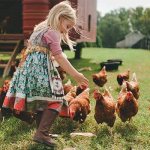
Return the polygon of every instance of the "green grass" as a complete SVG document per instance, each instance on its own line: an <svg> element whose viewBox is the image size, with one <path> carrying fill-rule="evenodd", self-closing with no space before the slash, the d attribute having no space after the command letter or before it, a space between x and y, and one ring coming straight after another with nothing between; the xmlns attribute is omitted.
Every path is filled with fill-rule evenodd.
<svg viewBox="0 0 150 150"><path fill-rule="evenodd" d="M57 147L56 149L61 150L64 148L73 147L79 150L137 150L141 149L144 150L150 150L150 110L148 109L150 106L150 91L149 93L150 85L150 51L143 50L125 49L107 49L89 48L85 48L82 52L82 60L76 60L72 59L74 54L66 50L66 53L71 62L76 69L89 66L92 68L92 71L81 71L89 80L90 86L90 96L92 112L89 115L86 120L83 124L79 124L68 119L64 118L58 118L53 125L51 131L54 133L60 134L60 138L56 139ZM106 84L107 87L111 87L111 91L112 95L116 101L118 94L118 85L116 79L116 75L120 72L126 71L127 69L131 69L131 76L134 71L140 84L140 88L139 109L138 114L134 117L132 123L122 123L118 117L113 128L113 135L110 135L110 131L108 127L104 124L97 124L94 119L94 111L95 101L92 96L92 93L95 86L92 80L91 75L94 73L99 71L100 69L99 63L108 59L118 58L123 60L123 65L119 66L119 70L107 73L108 75L108 81ZM0 150L44 150L49 148L39 144L34 143L32 140L35 130L35 124L30 126L20 121L13 117L6 119L4 123L0 124ZM71 138L69 134L74 131L83 132L91 132L97 135L92 138L88 137L77 137Z"/></svg>

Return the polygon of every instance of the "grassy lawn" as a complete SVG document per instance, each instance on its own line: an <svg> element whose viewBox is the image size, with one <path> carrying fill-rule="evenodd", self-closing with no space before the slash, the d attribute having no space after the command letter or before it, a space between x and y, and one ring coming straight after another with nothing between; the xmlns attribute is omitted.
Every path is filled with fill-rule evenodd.
<svg viewBox="0 0 150 150"><path fill-rule="evenodd" d="M92 71L81 71L89 80L90 86L90 90L91 112L83 124L79 124L68 119L64 118L58 118L54 123L51 131L56 134L61 134L56 140L57 146L56 150L62 150L71 147L77 150L140 150L150 150L150 109L149 111L150 103L150 51L143 50L119 49L107 49L89 48L85 48L82 52L82 60L76 60L72 59L74 54L66 50L66 53L71 62L77 69L90 66L92 69ZM118 85L116 79L116 77L119 72L123 72L130 68L130 76L134 72L136 73L140 86L139 110L137 115L133 118L133 122L129 123L122 123L120 119L117 117L115 124L113 128L113 135L110 134L110 129L104 124L97 124L93 117L94 111L95 101L92 94L95 86L92 80L92 74L99 71L100 67L99 63L108 59L114 59L118 58L123 60L123 65L119 66L119 70L107 73L108 77L108 82L106 83L106 87L111 87L111 91L112 95L116 101L118 94ZM11 118L5 120L0 126L0 150L45 150L49 148L40 144L35 144L32 140L35 130L35 124L31 125L27 125L26 123L22 122L12 116ZM95 137L77 137L71 138L70 133L74 131L79 132L91 132L97 135ZM76 83L72 80L74 84ZM2 82L1 78L0 82Z"/></svg>

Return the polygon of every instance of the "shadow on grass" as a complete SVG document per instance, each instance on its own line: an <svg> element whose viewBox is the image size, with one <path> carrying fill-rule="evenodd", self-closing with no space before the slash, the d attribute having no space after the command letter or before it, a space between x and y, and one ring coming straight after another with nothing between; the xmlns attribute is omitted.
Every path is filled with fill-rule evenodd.
<svg viewBox="0 0 150 150"><path fill-rule="evenodd" d="M102 126L100 129L98 126L97 133L97 137L95 137L91 139L91 144L90 142L91 148L93 148L95 150L98 148L96 147L101 147L103 149L107 149L111 147L112 147L113 144L117 134L121 136L121 138L128 142L129 142L127 145L125 145L127 150L133 149L129 143L134 143L133 142L137 139L136 138L138 131L137 127L135 125L127 123L124 124L120 123L122 124L118 124L114 127L116 128L112 128L113 133L111 136L110 129L110 128L106 126Z"/></svg>
<svg viewBox="0 0 150 150"><path fill-rule="evenodd" d="M91 67L92 69L92 71L97 72L99 72L102 68L99 61L99 63L96 63L92 62L92 59L78 59L80 60L76 59L69 59L69 60L74 67L75 65L77 69L84 67ZM107 70L107 72L113 73L118 72L118 70Z"/></svg>
<svg viewBox="0 0 150 150"><path fill-rule="evenodd" d="M56 147L49 147L42 144L37 144L39 143L35 144L37 143L33 144L32 144L28 146L27 150L56 150L58 148Z"/></svg>
<svg viewBox="0 0 150 150"><path fill-rule="evenodd" d="M7 141L7 143L12 143L16 141L20 140L20 137L23 136L23 135L28 133L33 127L33 125L28 125L28 124L21 121L19 121L19 119L14 118L16 117L10 117L10 118L5 120L1 125L0 123L0 130L3 131L3 141Z"/></svg>
<svg viewBox="0 0 150 150"><path fill-rule="evenodd" d="M115 131L121 135L122 137L123 138L127 141L134 141L138 132L138 130L136 126L132 123L127 123L129 122L125 123L120 123L116 125Z"/></svg>
<svg viewBox="0 0 150 150"><path fill-rule="evenodd" d="M63 118L59 117L55 122L52 127L51 130L52 133L55 134L60 134L65 137L70 137L70 133L72 132L77 128L78 124L79 123L75 122L68 118Z"/></svg>
<svg viewBox="0 0 150 150"><path fill-rule="evenodd" d="M99 126L97 130L96 128L97 132L96 135L98 135L91 140L91 144L90 144L93 149L97 149L97 145L101 146L100 147L105 149L106 148L110 147L110 146L113 142L113 138L114 138L112 134L111 136L110 129L107 125L102 124L104 125L99 124Z"/></svg>
<svg viewBox="0 0 150 150"><path fill-rule="evenodd" d="M115 132L120 134L122 139L124 139L125 142L126 140L126 144L124 145L126 148L126 150L132 150L133 145L135 145L132 143L135 143L138 132L138 130L136 126L132 123L128 123L128 122L126 123L121 123L116 125Z"/></svg>
<svg viewBox="0 0 150 150"><path fill-rule="evenodd" d="M89 66L90 63L92 65L94 63L89 62L92 60L90 59L69 59L69 60L72 65L77 67L77 68Z"/></svg>
<svg viewBox="0 0 150 150"><path fill-rule="evenodd" d="M100 65L92 62L91 59L78 59L80 60L76 59L69 59L70 63L74 66L76 66L76 69L79 69L85 67L91 67L92 71L89 72L97 72L101 70L101 69ZM84 72L83 70L82 72Z"/></svg>

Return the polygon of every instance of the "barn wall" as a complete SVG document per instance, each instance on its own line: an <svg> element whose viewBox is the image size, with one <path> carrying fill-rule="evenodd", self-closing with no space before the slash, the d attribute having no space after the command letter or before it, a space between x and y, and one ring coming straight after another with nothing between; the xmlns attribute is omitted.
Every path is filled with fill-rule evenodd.
<svg viewBox="0 0 150 150"><path fill-rule="evenodd" d="M28 38L31 33L32 33L34 26L44 20L45 20L46 17L49 11L49 0L39 0L41 1L33 0L23 0L23 32L26 38Z"/></svg>
<svg viewBox="0 0 150 150"><path fill-rule="evenodd" d="M77 24L77 28L80 31L81 35L76 33L75 31L71 32L71 37L74 37L71 39L77 39L77 42L84 42L82 41L89 42L95 42L96 40L96 0L70 0L72 5L76 10L77 8L77 13L78 19ZM23 0L23 32L26 37L28 37L31 33L33 30L34 25L35 25L44 20L45 20L46 17L50 9L55 5L64 0Z"/></svg>
<svg viewBox="0 0 150 150"><path fill-rule="evenodd" d="M78 12L78 25L82 35L78 41L93 42L97 41L96 40L96 23L97 19L96 8L96 0L78 0L77 8Z"/></svg>

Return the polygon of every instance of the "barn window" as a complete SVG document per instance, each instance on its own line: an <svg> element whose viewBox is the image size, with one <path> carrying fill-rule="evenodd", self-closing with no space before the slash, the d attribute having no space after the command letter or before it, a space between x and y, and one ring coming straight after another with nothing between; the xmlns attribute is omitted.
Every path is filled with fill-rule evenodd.
<svg viewBox="0 0 150 150"><path fill-rule="evenodd" d="M91 15L88 15L88 30L90 33L91 27Z"/></svg>

